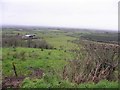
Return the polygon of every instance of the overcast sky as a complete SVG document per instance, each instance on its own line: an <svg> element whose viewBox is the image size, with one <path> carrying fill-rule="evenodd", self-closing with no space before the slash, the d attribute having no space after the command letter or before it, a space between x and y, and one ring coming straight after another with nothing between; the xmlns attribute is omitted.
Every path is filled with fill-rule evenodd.
<svg viewBox="0 0 120 90"><path fill-rule="evenodd" d="M0 7L2 11L2 24L13 25L32 25L49 26L56 26L67 27L86 28L106 29L114 30L118 30L118 1L120 0L2 0L1 2L0 0L1 5Z"/></svg>

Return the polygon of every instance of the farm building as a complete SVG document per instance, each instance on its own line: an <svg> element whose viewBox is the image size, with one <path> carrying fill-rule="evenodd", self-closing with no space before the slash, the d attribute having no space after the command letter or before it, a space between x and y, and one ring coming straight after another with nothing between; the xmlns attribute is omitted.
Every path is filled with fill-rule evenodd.
<svg viewBox="0 0 120 90"><path fill-rule="evenodd" d="M21 37L24 39L33 38L35 38L36 35L34 34L28 34Z"/></svg>

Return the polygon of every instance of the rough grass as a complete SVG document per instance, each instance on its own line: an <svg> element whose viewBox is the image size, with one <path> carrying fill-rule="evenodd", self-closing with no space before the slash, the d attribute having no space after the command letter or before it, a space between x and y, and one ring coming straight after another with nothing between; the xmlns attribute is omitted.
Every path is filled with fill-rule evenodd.
<svg viewBox="0 0 120 90"><path fill-rule="evenodd" d="M65 61L66 57L68 57L72 59L73 58L72 54L68 52L64 52L64 50L51 50L43 49L43 51L40 50L42 49L26 48L20 48L20 47L15 49L11 48L3 48L3 74L4 76L8 76L13 75L12 62L15 62L16 67L19 74L20 76L21 74L28 75L29 73L29 67L36 68L41 68L45 70L51 67L51 68L58 69L62 68L67 62ZM24 54L21 53L24 52ZM22 73L23 72L25 73Z"/></svg>
<svg viewBox="0 0 120 90"><path fill-rule="evenodd" d="M58 80L55 78L51 79L50 82L47 82L44 78L42 79L37 79L31 80L28 78L26 78L21 85L23 88L87 88L85 89L92 88L118 88L118 82L112 82L105 80L103 80L96 84L94 83L86 83L80 84L78 85L74 83L70 83L70 82L66 80L67 81L62 80Z"/></svg>
<svg viewBox="0 0 120 90"><path fill-rule="evenodd" d="M86 83L78 85L78 88L118 88L118 82L116 81L117 82L106 81L108 80L104 80L100 81L100 82L96 84L92 83Z"/></svg>
<svg viewBox="0 0 120 90"><path fill-rule="evenodd" d="M62 31L53 31L43 32L44 31L40 32L39 31L38 35L43 37L47 42L56 48L60 49L61 46L63 49L68 49L66 50L73 48L75 44L70 42L71 41L76 39L76 38L68 36L67 35L69 32L66 33Z"/></svg>
<svg viewBox="0 0 120 90"><path fill-rule="evenodd" d="M54 47L56 49L43 49L27 48L23 48L19 47L15 48L3 48L2 51L2 57L3 77L14 76L13 68L12 66L12 62L14 62L17 70L18 76L26 76L26 78L21 85L21 87L26 88L116 88L118 87L118 83L116 82L112 82L104 80L105 81L101 81L97 84L91 83L86 83L80 84L78 85L67 80L63 80L61 79L62 71L64 67L68 62L65 60L73 60L75 56L73 56L75 55L68 50L75 48L75 43L74 45L71 41L76 39L73 37L68 36L69 32L68 33L63 31L29 31L31 32L25 31L8 31L10 32L5 31L4 33L13 34L15 34L19 33L23 35L27 33L27 34L32 33L36 33L36 34L44 39ZM32 72L31 70L39 68L43 70L44 71L44 75L41 79L29 78L29 76ZM72 35L73 33L71 32L70 34Z"/></svg>

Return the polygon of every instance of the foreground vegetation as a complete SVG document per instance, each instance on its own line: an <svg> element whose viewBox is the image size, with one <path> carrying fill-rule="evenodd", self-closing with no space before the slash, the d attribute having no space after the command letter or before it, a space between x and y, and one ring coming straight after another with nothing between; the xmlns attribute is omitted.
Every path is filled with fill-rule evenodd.
<svg viewBox="0 0 120 90"><path fill-rule="evenodd" d="M112 82L105 80L103 80L96 84L92 82L84 83L77 85L76 83L72 83L68 81L55 79L54 77L54 79L50 79L49 82L45 79L47 77L44 77L44 79L36 79L32 80L28 78L27 78L23 81L22 86L24 88L118 88L118 82Z"/></svg>
<svg viewBox="0 0 120 90"><path fill-rule="evenodd" d="M2 50L3 76L3 88L18 88L16 87L23 88L118 88L118 51L119 46L112 41L111 43L103 43L104 41L101 44L98 39L98 41L91 40L85 39L86 35L90 34L90 32L82 32L82 33L78 31L76 32L68 31L60 30L62 31L56 30L52 30L46 31L48 30L43 31L35 30L34 31L30 30L18 31L20 30L4 30L3 33L3 46L4 46ZM32 33L36 34L36 38L31 40L27 39L20 38L26 34L30 34ZM82 36L85 35L84 39L81 39Z"/></svg>

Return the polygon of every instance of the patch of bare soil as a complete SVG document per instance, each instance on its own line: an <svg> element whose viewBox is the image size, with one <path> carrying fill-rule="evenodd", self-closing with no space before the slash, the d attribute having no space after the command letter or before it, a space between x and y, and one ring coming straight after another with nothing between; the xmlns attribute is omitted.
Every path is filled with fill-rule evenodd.
<svg viewBox="0 0 120 90"><path fill-rule="evenodd" d="M21 77L5 77L2 83L2 87L3 89L8 88L19 88L19 87L21 83L24 79L26 77L23 76L19 76Z"/></svg>
<svg viewBox="0 0 120 90"><path fill-rule="evenodd" d="M25 76L20 76L18 77L13 76L9 77L6 77L3 79L2 86L3 89L10 88L20 88L20 85L25 78ZM39 69L33 69L32 67L32 74L27 77L34 78L42 78L43 74L44 74L43 70L38 68Z"/></svg>
<svg viewBox="0 0 120 90"><path fill-rule="evenodd" d="M41 69L37 68L38 69L33 69L32 71L32 75L31 73L30 77L41 78L42 78L42 77L44 73L45 72Z"/></svg>

